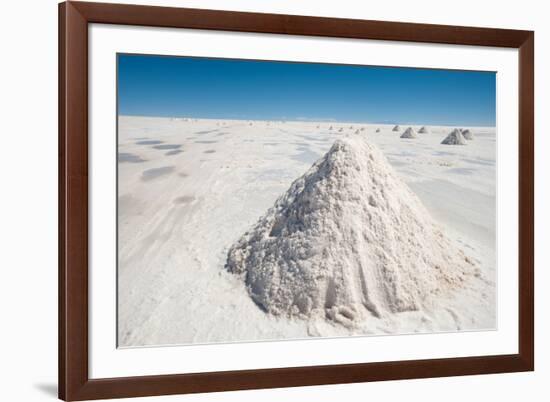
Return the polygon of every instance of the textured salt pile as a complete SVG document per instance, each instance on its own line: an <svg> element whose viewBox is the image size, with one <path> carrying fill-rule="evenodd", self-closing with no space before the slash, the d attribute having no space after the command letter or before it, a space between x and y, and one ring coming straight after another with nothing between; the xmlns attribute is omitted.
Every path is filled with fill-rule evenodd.
<svg viewBox="0 0 550 402"><path fill-rule="evenodd" d="M454 129L441 143L441 144L452 145L466 145L466 141L464 137L459 130L460 129Z"/></svg>
<svg viewBox="0 0 550 402"><path fill-rule="evenodd" d="M328 152L287 190L249 232L245 233L229 250L226 268L231 272L242 275L252 299L268 313L305 318L324 317L350 328L370 316L383 317L390 314L427 308L439 297L463 286L471 275L478 275L479 271L461 250L457 249L434 222L417 197L396 174L382 153L361 136L353 136L336 141Z"/></svg>
<svg viewBox="0 0 550 402"><path fill-rule="evenodd" d="M416 133L412 127L408 127L405 131L400 137L401 138L405 138L412 139L417 138L417 134Z"/></svg>
<svg viewBox="0 0 550 402"><path fill-rule="evenodd" d="M466 129L461 133L463 137L467 140L473 140L474 138L472 132L468 129Z"/></svg>
<svg viewBox="0 0 550 402"><path fill-rule="evenodd" d="M425 134L429 133L429 130L424 126L423 126L419 129L418 133Z"/></svg>
<svg viewBox="0 0 550 402"><path fill-rule="evenodd" d="M400 129L399 125L395 125L392 130L392 131L396 132L400 131Z"/></svg>

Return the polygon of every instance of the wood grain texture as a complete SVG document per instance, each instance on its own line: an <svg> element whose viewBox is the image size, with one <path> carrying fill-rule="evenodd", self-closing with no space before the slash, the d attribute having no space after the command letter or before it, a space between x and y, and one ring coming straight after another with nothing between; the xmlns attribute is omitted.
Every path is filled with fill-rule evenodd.
<svg viewBox="0 0 550 402"><path fill-rule="evenodd" d="M61 44L59 50L60 64L59 153L59 228L60 243L59 266L59 340L59 394L68 399L73 398L88 381L88 140L88 125L87 44L88 40L86 19L69 3L60 5Z"/></svg>
<svg viewBox="0 0 550 402"><path fill-rule="evenodd" d="M84 14L89 22L106 23L126 25L167 27L282 34L330 37L436 43L505 47L519 47L529 35L528 31L466 27L429 24L405 23L349 19L342 19L306 16L292 16L288 15L194 9L152 6L132 6L117 4L80 3L74 2L75 7Z"/></svg>
<svg viewBox="0 0 550 402"><path fill-rule="evenodd" d="M519 353L527 366L532 370L534 369L534 33L533 32L519 48L519 197L519 259L518 264L519 278Z"/></svg>
<svg viewBox="0 0 550 402"><path fill-rule="evenodd" d="M525 371L534 370L534 60L534 33L526 31L312 17L94 3L67 2L59 5L59 398L66 400L76 400L173 394L375 381ZM504 47L519 49L519 253L519 354L508 355L303 367L102 379L89 379L88 370L88 86L88 23L98 23L302 35L314 36Z"/></svg>

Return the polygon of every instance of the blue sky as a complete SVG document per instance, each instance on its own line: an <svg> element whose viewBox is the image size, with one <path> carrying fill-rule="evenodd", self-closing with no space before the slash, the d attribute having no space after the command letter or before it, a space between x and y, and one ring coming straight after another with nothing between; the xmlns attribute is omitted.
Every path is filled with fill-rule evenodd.
<svg viewBox="0 0 550 402"><path fill-rule="evenodd" d="M494 126L496 117L496 74L492 72L476 72L302 63L180 57L132 55L120 54L118 58L118 98L119 114L124 115L269 120L328 120L352 122L479 126Z"/></svg>

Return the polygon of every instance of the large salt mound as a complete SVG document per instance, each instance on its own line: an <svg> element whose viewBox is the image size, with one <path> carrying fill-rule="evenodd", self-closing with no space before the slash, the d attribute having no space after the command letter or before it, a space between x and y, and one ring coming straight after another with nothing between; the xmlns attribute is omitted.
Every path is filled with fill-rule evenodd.
<svg viewBox="0 0 550 402"><path fill-rule="evenodd" d="M466 145L466 141L463 136L459 130L460 129L454 129L441 143L441 144L452 145Z"/></svg>
<svg viewBox="0 0 550 402"><path fill-rule="evenodd" d="M359 135L336 141L328 152L287 190L249 232L245 233L229 250L226 269L242 276L254 301L269 313L307 318L326 317L349 327L370 315L378 317L393 313L418 310L441 294L462 286L468 276L474 273L475 268L465 255L453 245L437 226L414 193L398 177L381 152Z"/></svg>
<svg viewBox="0 0 550 402"><path fill-rule="evenodd" d="M416 133L412 127L408 127L405 131L400 137L400 138L404 138L411 139L417 138L417 134Z"/></svg>

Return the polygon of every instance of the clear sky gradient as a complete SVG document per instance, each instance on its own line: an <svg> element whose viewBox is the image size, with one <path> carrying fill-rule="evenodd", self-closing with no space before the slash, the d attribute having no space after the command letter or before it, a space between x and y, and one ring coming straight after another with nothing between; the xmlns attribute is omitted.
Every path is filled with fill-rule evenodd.
<svg viewBox="0 0 550 402"><path fill-rule="evenodd" d="M494 126L496 118L496 74L492 72L479 72L339 65L180 57L129 55L120 54L118 58L118 106L120 115L266 120L328 120L351 122L478 126Z"/></svg>

